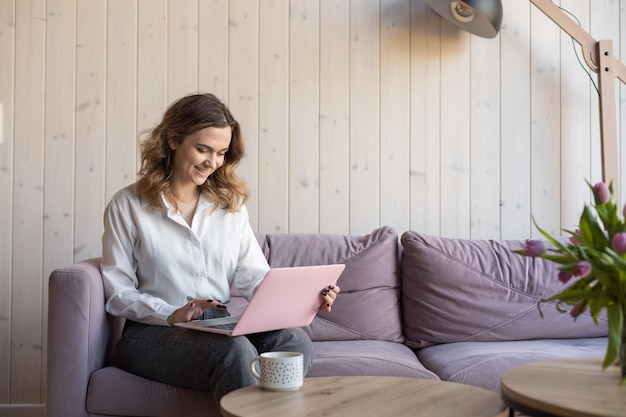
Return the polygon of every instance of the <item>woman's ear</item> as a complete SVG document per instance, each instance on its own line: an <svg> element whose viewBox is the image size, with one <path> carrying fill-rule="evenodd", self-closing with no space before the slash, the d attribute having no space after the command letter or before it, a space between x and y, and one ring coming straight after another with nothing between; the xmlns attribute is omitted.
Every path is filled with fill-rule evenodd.
<svg viewBox="0 0 626 417"><path fill-rule="evenodd" d="M177 142L175 133L171 132L169 132L168 135L168 144L171 150L175 150L177 146L178 142Z"/></svg>

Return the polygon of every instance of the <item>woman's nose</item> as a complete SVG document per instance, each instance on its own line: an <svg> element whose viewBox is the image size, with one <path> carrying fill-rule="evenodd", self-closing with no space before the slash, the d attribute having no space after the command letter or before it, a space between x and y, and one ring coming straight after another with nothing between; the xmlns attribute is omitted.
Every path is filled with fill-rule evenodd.
<svg viewBox="0 0 626 417"><path fill-rule="evenodd" d="M205 164L208 168L215 169L217 165L216 159L217 160L215 155L209 155L206 161L205 160Z"/></svg>

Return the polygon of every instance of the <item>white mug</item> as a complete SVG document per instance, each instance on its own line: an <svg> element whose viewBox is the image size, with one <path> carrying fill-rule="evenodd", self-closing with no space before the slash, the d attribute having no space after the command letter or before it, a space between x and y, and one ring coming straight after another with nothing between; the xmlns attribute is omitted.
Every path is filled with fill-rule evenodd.
<svg viewBox="0 0 626 417"><path fill-rule="evenodd" d="M298 352L265 352L253 359L250 363L250 368L252 373L260 382L262 388L273 391L283 391L298 390L303 384L303 354ZM260 373L257 369L256 362L259 362L260 368Z"/></svg>

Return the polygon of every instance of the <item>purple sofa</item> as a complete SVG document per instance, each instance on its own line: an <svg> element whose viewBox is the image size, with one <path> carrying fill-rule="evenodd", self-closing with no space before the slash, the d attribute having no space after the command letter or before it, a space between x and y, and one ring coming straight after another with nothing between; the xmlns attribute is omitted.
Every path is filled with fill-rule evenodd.
<svg viewBox="0 0 626 417"><path fill-rule="evenodd" d="M258 234L258 239L271 267L345 263L346 269L338 281L342 291L331 313L320 313L306 330L315 343L314 363L307 377L342 375L390 375L460 382L498 391L501 374L508 368L532 361L585 356L603 356L606 348L607 324L603 317L597 326L588 315L579 317L575 323L568 314L559 314L553 305L542 305L543 319L539 314L536 301L558 291L562 284L557 280L554 265L542 259L525 258L510 252L524 245L522 241L499 241L448 239L407 231L400 240L394 229L382 227L365 236L321 234ZM114 348L124 322L105 314L103 288L96 258L53 271L49 283L47 405L49 417L110 416L219 416L211 393L166 385L129 374L115 367ZM235 293L228 309L235 313L245 307L245 301Z"/></svg>

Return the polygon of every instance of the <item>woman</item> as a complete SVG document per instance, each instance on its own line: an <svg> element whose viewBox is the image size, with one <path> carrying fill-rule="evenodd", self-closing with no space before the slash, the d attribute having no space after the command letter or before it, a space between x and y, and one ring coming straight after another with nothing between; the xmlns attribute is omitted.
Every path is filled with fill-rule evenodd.
<svg viewBox="0 0 626 417"><path fill-rule="evenodd" d="M249 195L245 183L236 175L235 168L244 155L244 144L240 126L223 103L212 94L194 94L176 101L169 107L160 123L141 144L141 167L138 181L118 191L107 206L104 216L103 251L101 266L106 296L106 310L111 314L126 318L126 324L116 351L117 366L127 371L154 380L174 385L211 391L218 405L222 396L235 389L257 383L249 369L250 360L262 352L275 350L303 352L305 371L309 370L312 357L312 342L301 329L288 329L236 337L229 337L179 328L173 323L228 315L225 305L230 299L230 289L233 285L245 298L250 299L269 267L249 224L245 202ZM330 311L339 289L336 285L322 290L320 310Z"/></svg>

